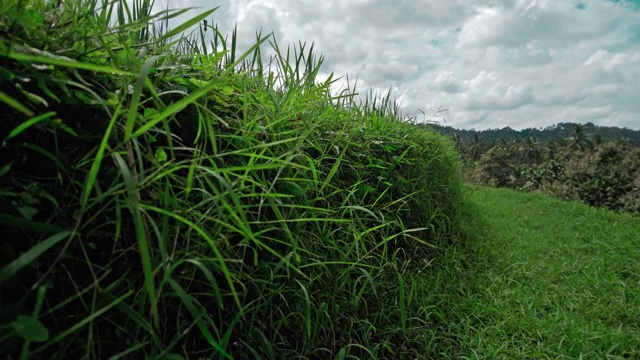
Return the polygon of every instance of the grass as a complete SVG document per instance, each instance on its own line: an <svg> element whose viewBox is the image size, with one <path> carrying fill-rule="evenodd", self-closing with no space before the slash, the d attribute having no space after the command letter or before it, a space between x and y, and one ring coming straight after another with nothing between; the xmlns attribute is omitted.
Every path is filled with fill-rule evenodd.
<svg viewBox="0 0 640 360"><path fill-rule="evenodd" d="M254 46L241 53L234 31L229 38L204 22L210 10L171 30L167 21L185 10L149 14L150 1L69 1L62 2L9 0L0 4L0 103L5 119L0 125L0 224L4 230L0 263L0 354L13 358L86 359L123 358L169 359L192 358L400 358L424 355L432 330L417 313L416 276L447 251L458 231L462 190L457 157L448 139L434 133L416 131L389 97L370 96L361 102L352 88L333 96L333 79L316 79L323 59L304 43L284 49L272 37L258 35ZM213 40L206 44L204 32L213 32Z"/></svg>
<svg viewBox="0 0 640 360"><path fill-rule="evenodd" d="M255 46L241 53L235 32L228 37L203 22L214 8L170 30L166 22L186 10L149 14L149 1L67 1L63 2L10 0L0 3L0 139L0 228L0 356L15 359L131 359L241 358L352 359L638 359L640 220L532 194L482 188L465 191L460 177L459 160L449 140L435 133L416 130L389 96L370 94L362 102L352 88L333 95L333 78L316 79L324 59L304 43L282 49L274 38L257 34ZM215 34L208 44L204 32Z"/></svg>
<svg viewBox="0 0 640 360"><path fill-rule="evenodd" d="M455 283L449 290L443 285L436 289L449 305L443 317L448 323L442 332L452 334L457 343L439 354L444 358L492 359L639 359L640 355L640 229L640 219L572 202L564 202L540 195L507 190L473 187L470 192L473 219L467 223L469 233L474 234L469 240L469 249L460 257L450 257L451 263L439 270L447 280ZM433 283L427 280L424 287L434 287ZM468 268L462 272L462 264L467 264Z"/></svg>

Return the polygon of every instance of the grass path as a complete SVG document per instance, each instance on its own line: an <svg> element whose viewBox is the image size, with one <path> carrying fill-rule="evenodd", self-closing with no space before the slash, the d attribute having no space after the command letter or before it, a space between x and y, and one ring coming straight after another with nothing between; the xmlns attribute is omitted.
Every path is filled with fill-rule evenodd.
<svg viewBox="0 0 640 360"><path fill-rule="evenodd" d="M499 189L473 188L471 192L474 219L471 223L474 238L469 242L473 253L471 269L467 269L466 282L458 291L457 303L452 305L450 329L458 340L458 350L451 349L446 357L483 359L640 359L640 219L618 215L608 211L590 208L582 204L563 202L540 195Z"/></svg>

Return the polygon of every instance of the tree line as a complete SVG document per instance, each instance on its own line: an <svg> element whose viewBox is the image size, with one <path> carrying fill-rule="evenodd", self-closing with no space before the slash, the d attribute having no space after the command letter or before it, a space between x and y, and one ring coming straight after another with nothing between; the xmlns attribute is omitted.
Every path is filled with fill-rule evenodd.
<svg viewBox="0 0 640 360"><path fill-rule="evenodd" d="M560 124L542 131L544 140L532 135L521 138L517 131L511 139L496 136L500 131L479 132L471 130L457 130L436 125L431 127L450 136L457 150L461 156L463 173L466 180L471 183L510 188L527 191L538 191L570 200L578 200L592 206L603 207L617 211L640 214L640 136L631 138L613 135L622 133L640 135L639 131L615 128L597 128L590 124L571 124L568 130L566 124ZM502 133L514 133L503 129ZM495 135L485 138L485 134Z"/></svg>
<svg viewBox="0 0 640 360"><path fill-rule="evenodd" d="M640 130L634 130L626 128L601 126L589 122L584 124L568 123L560 123L542 128L526 128L521 130L517 130L507 127L496 129L474 130L476 129L457 129L434 122L424 125L440 133L451 136L458 133L462 139L470 140L477 134L488 143L500 139L510 140L518 137L524 139L530 137L536 138L539 142L544 143L548 141L558 141L572 136L573 129L575 125L581 125L585 133L593 137L600 138L602 142L614 141L621 138L626 139L631 142L634 146L640 146Z"/></svg>

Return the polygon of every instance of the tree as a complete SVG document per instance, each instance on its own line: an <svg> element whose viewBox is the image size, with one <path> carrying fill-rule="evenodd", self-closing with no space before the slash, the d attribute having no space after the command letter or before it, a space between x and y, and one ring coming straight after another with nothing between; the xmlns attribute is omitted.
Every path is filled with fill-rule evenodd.
<svg viewBox="0 0 640 360"><path fill-rule="evenodd" d="M627 194L636 190L634 182L640 168L640 164L634 161L634 155L630 147L625 147L622 143L610 142L599 147L598 151L588 159L586 166L582 166L573 173L570 179L573 189L580 200L592 206L605 207L614 210L618 210L624 207L623 199Z"/></svg>
<svg viewBox="0 0 640 360"><path fill-rule="evenodd" d="M572 129L571 136L569 139L569 149L574 151L578 150L583 151L589 147L589 136L586 134L584 125L578 124L574 124Z"/></svg>
<svg viewBox="0 0 640 360"><path fill-rule="evenodd" d="M482 155L484 151L484 142L482 138L480 138L479 134L474 134L474 137L470 145L470 156L473 162L479 160Z"/></svg>
<svg viewBox="0 0 640 360"><path fill-rule="evenodd" d="M548 141L547 141L545 146L543 150L544 159L546 160L550 160L555 158L558 152L558 144L554 141L550 140Z"/></svg>
<svg viewBox="0 0 640 360"><path fill-rule="evenodd" d="M505 139L504 138L501 138L494 140L491 147L498 147L507 148L508 145Z"/></svg>
<svg viewBox="0 0 640 360"><path fill-rule="evenodd" d="M534 137L527 137L521 145L521 153L527 165L530 169L533 165L538 163L541 157L541 153L539 148L539 144Z"/></svg>
<svg viewBox="0 0 640 360"><path fill-rule="evenodd" d="M459 152L457 153L463 154L465 149L464 144L462 140L462 138L458 132L457 132L453 134L452 139L454 143L455 149Z"/></svg>
<svg viewBox="0 0 640 360"><path fill-rule="evenodd" d="M516 178L517 167L513 163L512 154L508 149L501 147L493 147L483 154L478 164L477 173L477 178L478 178L485 183L493 186L502 187L512 185Z"/></svg>

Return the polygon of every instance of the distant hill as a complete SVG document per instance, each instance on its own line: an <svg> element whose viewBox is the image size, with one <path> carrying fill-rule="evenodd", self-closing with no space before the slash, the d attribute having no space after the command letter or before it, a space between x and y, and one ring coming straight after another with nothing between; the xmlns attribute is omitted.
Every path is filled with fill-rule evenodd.
<svg viewBox="0 0 640 360"><path fill-rule="evenodd" d="M463 141L470 141L477 133L487 144L501 138L505 140L510 141L517 137L519 137L523 139L530 136L534 137L541 143L551 140L557 141L571 136L571 131L575 123L560 123L544 128L527 128L520 131L507 127L501 129L473 130L456 129L452 127L435 124L426 124L422 126L431 128L443 134L448 135L459 134ZM592 123L583 124L586 135L599 135L603 142L616 140L621 138L629 140L635 146L640 147L640 131L626 128L599 126Z"/></svg>

